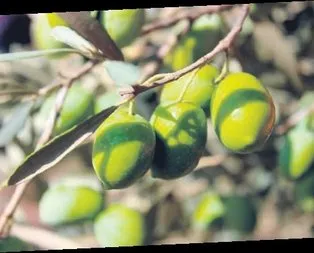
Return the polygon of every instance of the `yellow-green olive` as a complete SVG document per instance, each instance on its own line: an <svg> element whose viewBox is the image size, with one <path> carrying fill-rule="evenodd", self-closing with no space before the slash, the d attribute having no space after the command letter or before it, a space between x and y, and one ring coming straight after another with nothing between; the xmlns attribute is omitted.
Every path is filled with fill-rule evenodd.
<svg viewBox="0 0 314 253"><path fill-rule="evenodd" d="M138 246L143 245L145 238L145 221L143 216L140 212L136 210L120 204L112 204L98 215L94 223L94 232L97 242L103 247L111 247L134 246Z"/></svg>
<svg viewBox="0 0 314 253"><path fill-rule="evenodd" d="M40 200L39 205L39 211L40 219L43 223L51 226L55 226L66 225L86 220L90 220L94 218L101 211L104 206L104 197L102 193L97 189L90 187L86 185L73 185L61 182L63 183L56 184L50 187L44 193Z"/></svg>
<svg viewBox="0 0 314 253"><path fill-rule="evenodd" d="M168 179L173 179L181 177L191 172L197 165L204 151L207 137L207 123L205 114L203 110L193 104L181 102L167 105L159 105L152 114L150 121L156 133L156 147L152 169L152 176L157 178Z"/></svg>
<svg viewBox="0 0 314 253"><path fill-rule="evenodd" d="M211 102L210 111L212 123L217 136L223 145L228 149L234 152L243 153L247 153L260 150L266 142L271 134L275 123L275 108L273 100L267 89L263 86L259 80L249 73L241 72L228 74L218 85L214 90Z"/></svg>
<svg viewBox="0 0 314 253"><path fill-rule="evenodd" d="M155 147L155 134L149 122L137 114L131 114L124 108L119 108L108 118L103 123L95 132L95 138L93 146L93 156L92 160L94 169L99 179L107 189L119 189L128 187L145 174L151 165Z"/></svg>
<svg viewBox="0 0 314 253"><path fill-rule="evenodd" d="M31 36L33 45L36 49L41 50L54 49L67 48L68 46L61 42L55 39L51 34L53 27L59 25L65 25L65 24L62 19L57 16L56 14L51 13L49 14L38 14L34 19L32 22L31 29ZM62 52L62 53L55 54L53 55L49 55L48 58L53 59L57 59L66 55L67 53ZM49 25L52 24L53 26Z"/></svg>
<svg viewBox="0 0 314 253"><path fill-rule="evenodd" d="M120 48L130 45L141 33L141 29L145 22L145 9L125 9L121 10L107 10L102 12L102 23L111 37L116 43Z"/></svg>
<svg viewBox="0 0 314 253"><path fill-rule="evenodd" d="M215 193L210 192L203 195L196 207L193 214L192 219L193 226L195 226L195 228L206 229L212 225L217 221L222 219L225 212L225 208L223 203L219 195Z"/></svg>
<svg viewBox="0 0 314 253"><path fill-rule="evenodd" d="M204 110L205 114L209 115L210 107L209 109L211 97L214 89L214 82L215 78L219 75L219 71L216 67L212 65L206 64L197 71L194 77L194 71L187 74L177 80L167 84L163 88L160 97L160 104L171 103L177 101L181 96L182 91L186 83L190 81L190 83L183 96L181 102L187 102L192 103L200 107Z"/></svg>
<svg viewBox="0 0 314 253"><path fill-rule="evenodd" d="M94 100L92 92L91 92L79 84L74 83L70 89L67 95L64 103L61 110L60 115L55 125L54 134L58 135L64 132L81 123L88 118L94 114ZM53 108L55 103L56 97L56 93L54 93L47 98L42 107L40 111L40 116L42 120L47 120L50 114L50 112Z"/></svg>

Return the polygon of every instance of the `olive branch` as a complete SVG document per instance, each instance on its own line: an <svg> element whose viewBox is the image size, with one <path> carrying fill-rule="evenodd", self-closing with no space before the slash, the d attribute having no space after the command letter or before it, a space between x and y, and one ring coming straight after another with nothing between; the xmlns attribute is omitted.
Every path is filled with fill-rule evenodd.
<svg viewBox="0 0 314 253"><path fill-rule="evenodd" d="M120 93L122 100L117 104L97 114L69 131L51 140L54 127L60 115L61 110L69 90L74 82L93 70L95 66L101 63L107 58L123 60L123 58L114 42L108 36L105 30L101 30L98 25L90 26L88 25L91 20L84 17L83 21L75 21L72 25L79 35L83 37L97 47L101 47L100 55L92 55L90 60L77 70L72 73L61 74L48 86L40 89L34 93L28 94L30 100L35 100L39 97L46 96L55 90L59 89L55 101L54 108L51 112L45 130L40 137L37 143L35 150L13 174L4 186L17 185L11 198L0 218L0 237L6 237L10 232L11 226L13 222L12 218L16 209L20 202L27 187L35 176L54 165L81 143L93 134L99 125L118 107L131 101L140 94L156 87L162 86L170 82L177 80L183 76L200 68L211 61L214 57L220 53L226 53L227 56L224 67L218 79L223 79L228 70L228 53L234 42L241 31L245 20L249 13L250 8L250 4L242 4L240 11L239 16L237 21L229 32L217 45L214 49L188 66L172 73L161 74L157 74L163 63L163 59L190 29L193 22L202 15L215 13L227 10L235 6L233 5L224 5L197 7L192 11L184 11L175 16L166 20L158 20L144 26L142 30L143 36L154 31L172 26L182 20L186 20L188 22L182 31L175 36L169 37L165 44L158 50L156 60L144 66L144 73L140 82L134 84L127 88L120 89ZM43 161L43 154L50 153L47 151L51 151L58 156L49 162ZM215 159L207 158L203 160L213 164L221 163L225 157ZM63 14L63 17L71 21L75 20L75 13ZM62 245L67 243L56 237L55 243ZM45 240L43 240L41 246L46 248ZM11 179L18 174L17 178ZM25 170L30 168L30 172ZM61 151L57 152L58 147ZM92 27L95 29L88 29ZM73 52L80 52L73 50ZM290 122L289 125L294 124ZM280 131L282 135L283 130Z"/></svg>

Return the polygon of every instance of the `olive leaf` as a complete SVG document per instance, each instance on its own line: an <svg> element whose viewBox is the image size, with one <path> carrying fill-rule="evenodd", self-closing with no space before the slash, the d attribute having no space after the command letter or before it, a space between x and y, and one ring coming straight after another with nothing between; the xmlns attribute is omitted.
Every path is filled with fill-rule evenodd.
<svg viewBox="0 0 314 253"><path fill-rule="evenodd" d="M83 11L81 12L59 12L58 14L69 26L73 30L79 35L85 39L100 51L103 57L111 60L124 61L124 57L120 49L113 40L107 32L105 28L95 19L91 16L89 11Z"/></svg>
<svg viewBox="0 0 314 253"><path fill-rule="evenodd" d="M77 33L75 31L68 27L62 26L57 26L52 29L51 34L55 39L69 46L78 50L87 57L92 58L98 54L98 52L97 48L88 41L82 37Z"/></svg>
<svg viewBox="0 0 314 253"><path fill-rule="evenodd" d="M25 102L27 103L22 103L17 105L12 114L9 120L4 124L0 130L0 147L4 147L5 146L13 140L13 139L23 127L33 106L33 102Z"/></svg>
<svg viewBox="0 0 314 253"><path fill-rule="evenodd" d="M80 53L80 51L74 49L68 48L61 48L59 49L55 49L39 50L22 52L8 53L4 54L0 54L0 62L11 61L19 60L28 59L46 56L49 55L51 55L63 53Z"/></svg>
<svg viewBox="0 0 314 253"><path fill-rule="evenodd" d="M78 146L85 140L92 135L105 119L111 115L117 108L117 106L112 106L91 117L75 127L60 135L56 137L39 149L28 156L25 160L1 186L0 188L13 185L18 184L30 179L52 167L59 162L68 154Z"/></svg>
<svg viewBox="0 0 314 253"><path fill-rule="evenodd" d="M130 85L136 83L139 79L141 74L140 69L140 68L133 64L125 62L117 61L105 61L103 64L108 74L117 86L121 86Z"/></svg>

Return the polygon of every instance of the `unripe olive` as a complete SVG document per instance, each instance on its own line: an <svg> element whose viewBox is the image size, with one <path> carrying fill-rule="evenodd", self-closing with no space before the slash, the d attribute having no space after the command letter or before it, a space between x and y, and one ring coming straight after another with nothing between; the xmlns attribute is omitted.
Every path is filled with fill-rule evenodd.
<svg viewBox="0 0 314 253"><path fill-rule="evenodd" d="M102 25L104 26L108 33L120 48L130 45L141 33L141 29L145 22L145 9L125 9L121 10L107 10L102 12Z"/></svg>
<svg viewBox="0 0 314 253"><path fill-rule="evenodd" d="M192 103L200 107L204 110L205 114L209 115L210 107L209 109L211 97L214 89L214 82L215 78L219 75L219 70L215 66L207 64L200 68L194 77L191 81L183 96L181 101L184 102ZM190 72L179 79L170 83L166 84L163 88L160 97L160 103L164 104L174 102L180 97L186 82L189 82L190 78L195 73Z"/></svg>
<svg viewBox="0 0 314 253"><path fill-rule="evenodd" d="M205 15L199 18L194 22L192 27L190 31L184 36L170 53L165 57L164 62L167 67L174 71L181 69L189 65L207 53L214 48L221 38L221 26L222 24L220 16L215 14L210 16Z"/></svg>
<svg viewBox="0 0 314 253"><path fill-rule="evenodd" d="M284 138L284 142L279 152L279 163L280 173L287 178L293 180L297 179L301 177L306 174L310 167L314 162L314 131L307 128L306 124L309 119L309 117L301 122L298 126L290 131Z"/></svg>
<svg viewBox="0 0 314 253"><path fill-rule="evenodd" d="M29 251L33 251L34 249L34 247L19 239L15 237L11 236L8 237L4 239L0 239L0 252L18 252Z"/></svg>
<svg viewBox="0 0 314 253"><path fill-rule="evenodd" d="M32 42L35 48L39 50L41 50L67 48L68 46L61 42L55 39L51 34L53 26L54 26L61 25L66 25L65 24L62 19L57 16L56 14L51 13L49 14L38 14L34 19L32 22L31 29L31 34ZM53 54L55 55L49 55L48 58L55 59L53 58L58 58L62 57L66 55L66 53L62 52L64 53ZM50 23L53 25L51 27Z"/></svg>
<svg viewBox="0 0 314 253"><path fill-rule="evenodd" d="M157 178L168 179L173 179L181 177L191 172L197 165L204 151L207 137L207 123L205 114L203 110L193 104L181 102L167 105L159 105L152 114L150 121L156 133L156 147L152 169L152 176Z"/></svg>
<svg viewBox="0 0 314 253"><path fill-rule="evenodd" d="M136 210L119 204L112 204L99 214L96 219L94 225L94 233L97 240L99 244L103 247L111 247L134 246L138 246L143 245L145 238L145 222L144 218L142 214Z"/></svg>
<svg viewBox="0 0 314 253"><path fill-rule="evenodd" d="M128 187L145 174L151 165L153 157L155 145L155 134L150 124L144 118L137 114L131 114L123 108L119 108L108 118L103 123L95 132L95 138L93 146L93 156L92 160L94 169L99 179L107 189L119 189Z"/></svg>
<svg viewBox="0 0 314 253"><path fill-rule="evenodd" d="M55 226L66 225L87 220L92 220L101 211L104 206L104 196L98 189L91 187L87 185L79 184L76 185L72 184L68 184L63 182L52 186L44 193L40 200L39 205L39 211L40 219L43 223L51 226Z"/></svg>
<svg viewBox="0 0 314 253"><path fill-rule="evenodd" d="M266 142L271 134L275 123L275 108L273 100L267 89L263 86L259 80L249 73L241 72L230 74L223 79L214 90L211 101L210 110L211 118L216 135L224 146L231 151L241 153L247 153L260 150Z"/></svg>
<svg viewBox="0 0 314 253"><path fill-rule="evenodd" d="M255 205L251 198L247 196L241 195L231 195L222 197L225 209L224 218L224 223L227 228L238 231L244 233L251 233L255 229L257 222L257 210Z"/></svg>
<svg viewBox="0 0 314 253"><path fill-rule="evenodd" d="M215 224L217 221L222 219L225 211L225 208L223 203L219 195L214 193L208 193L203 195L196 207L193 214L192 221L193 225L195 228L206 229L210 226Z"/></svg>
<svg viewBox="0 0 314 253"><path fill-rule="evenodd" d="M298 179L306 175L314 161L314 113L310 113L300 121L298 122L296 126L289 131L283 138L283 144L280 148L279 153L279 167L281 175L291 180ZM308 92L301 98L300 103L300 109L305 109L313 103L314 99L314 92Z"/></svg>
<svg viewBox="0 0 314 253"><path fill-rule="evenodd" d="M88 118L94 114L94 101L93 94L85 88L78 84L73 84L73 85L68 92L61 110L60 115L56 123L54 131L55 135L58 135L64 132L81 123ZM49 116L51 111L54 107L56 99L56 93L54 93L50 96L49 96L42 106L40 113L40 117L45 121Z"/></svg>
<svg viewBox="0 0 314 253"><path fill-rule="evenodd" d="M313 164L308 174L299 180L298 179L295 183L295 187L294 191L296 202L300 209L308 213L314 213L314 166Z"/></svg>

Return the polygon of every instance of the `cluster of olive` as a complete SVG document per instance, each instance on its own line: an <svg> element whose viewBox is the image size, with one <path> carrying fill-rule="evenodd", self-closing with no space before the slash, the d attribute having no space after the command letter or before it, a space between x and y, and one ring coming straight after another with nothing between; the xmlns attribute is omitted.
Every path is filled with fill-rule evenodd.
<svg viewBox="0 0 314 253"><path fill-rule="evenodd" d="M114 203L107 205L105 195L98 186L87 180L81 180L77 178L68 178L48 187L42 196L39 203L39 213L41 222L46 225L59 229L66 228L76 224L83 224L92 225L94 235L100 246L107 247L130 246L143 245L145 238L145 219L142 213L126 205ZM58 208L55 207L57 202Z"/></svg>
<svg viewBox="0 0 314 253"><path fill-rule="evenodd" d="M140 35L141 29L145 21L145 9L127 9L123 10L111 10L101 11L101 18L100 22L117 45L122 48L129 45L136 40L136 38ZM32 25L32 40L34 48L41 49L39 50L52 49L67 48L68 46L52 37L51 34L52 29L57 26L69 26L57 13L44 13L35 16ZM61 53L48 57L53 58L59 58L68 54L66 53Z"/></svg>

